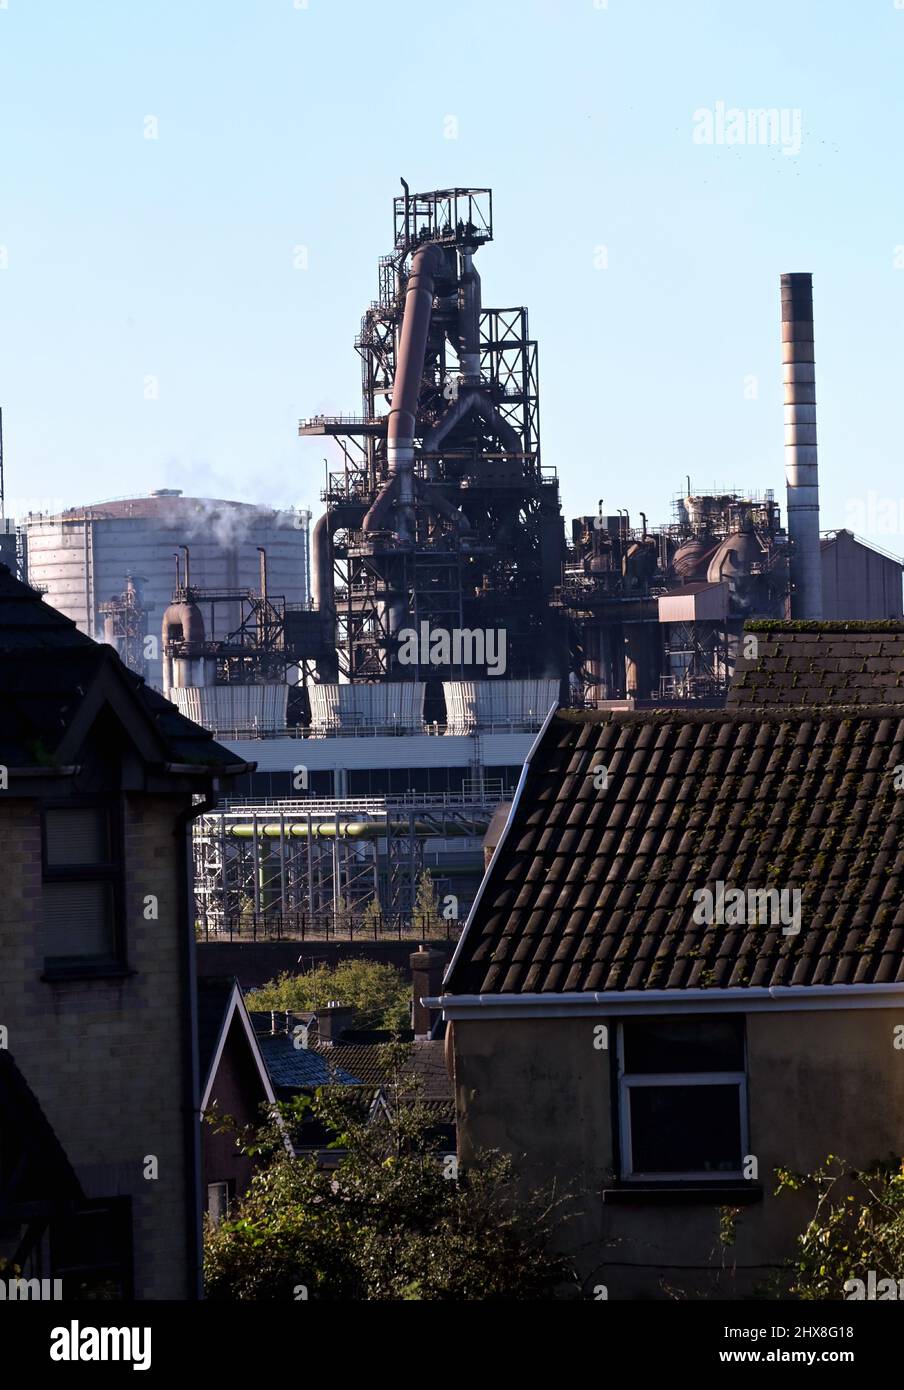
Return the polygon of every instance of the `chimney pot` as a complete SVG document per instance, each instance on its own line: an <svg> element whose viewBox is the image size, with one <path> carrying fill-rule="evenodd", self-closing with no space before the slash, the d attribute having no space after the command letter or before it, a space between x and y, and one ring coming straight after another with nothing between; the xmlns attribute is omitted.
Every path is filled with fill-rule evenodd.
<svg viewBox="0 0 904 1390"><path fill-rule="evenodd" d="M354 1007L345 1005L336 999L328 1002L327 1007L316 1009L318 1039L320 1043L331 1046L341 1041L346 1033L351 1027L355 1012Z"/></svg>

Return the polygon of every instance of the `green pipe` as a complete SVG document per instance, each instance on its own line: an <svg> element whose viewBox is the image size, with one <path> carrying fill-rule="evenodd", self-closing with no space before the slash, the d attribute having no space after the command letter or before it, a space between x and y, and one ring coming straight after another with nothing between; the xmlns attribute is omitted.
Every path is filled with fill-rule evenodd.
<svg viewBox="0 0 904 1390"><path fill-rule="evenodd" d="M394 822L389 825L372 822L338 822L332 821L312 822L310 827L312 838L336 838L373 839L384 838L390 831L404 832L409 830L409 822ZM413 827L415 834L445 838L470 835L472 831L454 826L440 832L430 823L416 821ZM224 833L235 838L252 839L256 830L251 824L224 826ZM257 835L269 839L280 839L283 832L281 824L258 824ZM309 831L307 823L286 823L285 832L287 837L307 838Z"/></svg>

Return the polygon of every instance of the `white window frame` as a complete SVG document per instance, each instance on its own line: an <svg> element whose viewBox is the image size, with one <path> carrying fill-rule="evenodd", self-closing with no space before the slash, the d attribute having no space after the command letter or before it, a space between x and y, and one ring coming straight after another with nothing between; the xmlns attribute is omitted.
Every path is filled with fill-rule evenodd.
<svg viewBox="0 0 904 1390"><path fill-rule="evenodd" d="M207 1201L206 1210L212 1226L217 1227L221 1220L228 1220L235 1200L233 1185L230 1179L211 1182L207 1183ZM214 1190L223 1190L225 1198L219 1213L215 1215L211 1209L212 1203L211 1199Z"/></svg>
<svg viewBox="0 0 904 1390"><path fill-rule="evenodd" d="M682 1085L737 1085L740 1123L740 1145L742 1157L749 1152L748 1105L745 1038L745 1071L674 1073L626 1073L625 1066L624 1022L619 1022L617 1035L618 1110L620 1134L621 1179L628 1182L678 1182L682 1181L717 1182L746 1180L743 1170L686 1170L659 1172L634 1171L633 1166L630 1097L632 1087Z"/></svg>

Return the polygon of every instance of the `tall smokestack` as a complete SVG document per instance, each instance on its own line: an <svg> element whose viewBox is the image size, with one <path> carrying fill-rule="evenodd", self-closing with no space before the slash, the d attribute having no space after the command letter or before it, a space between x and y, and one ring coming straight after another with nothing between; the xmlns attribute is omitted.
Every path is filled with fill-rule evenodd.
<svg viewBox="0 0 904 1390"><path fill-rule="evenodd" d="M790 611L792 619L818 619L822 617L822 577L819 530L818 475L812 277L809 273L790 273L781 276L782 316L782 352L784 387L785 459L787 494L787 520L790 545Z"/></svg>

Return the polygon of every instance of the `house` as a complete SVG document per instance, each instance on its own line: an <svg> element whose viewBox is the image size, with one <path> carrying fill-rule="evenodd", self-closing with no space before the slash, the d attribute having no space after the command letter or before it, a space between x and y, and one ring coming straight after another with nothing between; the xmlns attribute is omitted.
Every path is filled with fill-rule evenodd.
<svg viewBox="0 0 904 1390"><path fill-rule="evenodd" d="M672 1293L748 1295L775 1274L811 1214L803 1198L774 1195L776 1166L808 1172L833 1152L858 1167L903 1151L904 1113L900 1035L904 1013L904 708L891 702L659 712L561 710L551 714L532 749L510 813L437 1000L451 1030L460 1157L465 1162L482 1146L510 1152L525 1184L569 1189L573 1218L562 1235L577 1256L586 1296L627 1299ZM736 1241L728 1254L719 1245L720 1210L737 1211ZM817 636L834 651L834 630Z"/></svg>
<svg viewBox="0 0 904 1390"><path fill-rule="evenodd" d="M252 1013L260 1049L278 1100L289 1101L327 1086L339 1086L358 1101L372 1121L378 1120L399 1098L417 1102L429 1119L429 1135L444 1152L455 1152L455 1117L454 1096L444 1041L416 1036L406 1044L397 1076L384 1048L390 1037L376 1034L366 1041L351 1029L353 1010L335 1004L310 1014L288 1013ZM337 1156L333 1135L320 1120L307 1116L293 1138L297 1154L315 1155L322 1164L334 1163Z"/></svg>
<svg viewBox="0 0 904 1390"><path fill-rule="evenodd" d="M200 977L197 983L202 1132L202 1188L207 1216L216 1224L227 1214L233 1202L245 1193L254 1171L253 1160L237 1145L237 1134L216 1125L215 1120L229 1118L240 1130L260 1125L277 1100L238 981L233 977Z"/></svg>
<svg viewBox="0 0 904 1390"><path fill-rule="evenodd" d="M96 644L0 565L0 826L4 879L0 908L0 1256L31 1277L62 1277L64 1297L192 1298L200 1290L200 1140L190 843L191 819L248 767L129 671L111 647Z"/></svg>

